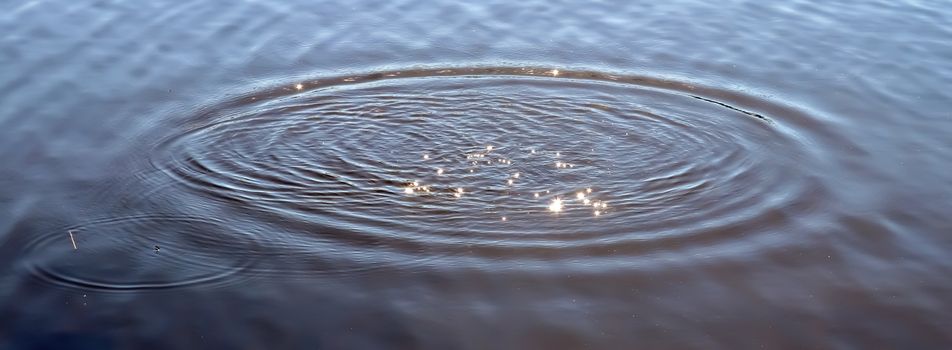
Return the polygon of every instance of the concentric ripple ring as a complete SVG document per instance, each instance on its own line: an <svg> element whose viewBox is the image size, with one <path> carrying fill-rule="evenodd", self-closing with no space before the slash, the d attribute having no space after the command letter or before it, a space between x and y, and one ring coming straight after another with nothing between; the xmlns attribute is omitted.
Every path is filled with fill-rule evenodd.
<svg viewBox="0 0 952 350"><path fill-rule="evenodd" d="M178 288L188 286L231 283L253 264L252 255L245 252L257 251L254 235L233 231L223 221L197 217L144 215L97 220L53 231L37 237L27 245L29 258L26 265L32 275L50 283L70 288L111 292L125 292Z"/></svg>
<svg viewBox="0 0 952 350"><path fill-rule="evenodd" d="M240 210L269 228L273 269L315 271L340 266L426 266L441 268L530 269L556 263L571 269L633 268L649 260L753 254L795 243L797 238L783 235L802 223L794 218L821 215L827 191L810 173L823 162L804 144L825 142L834 133L802 125L819 123L818 119L780 103L727 90L662 79L547 68L493 67L403 70L292 82L208 107L156 147L151 163L169 177L171 190L193 194L195 201ZM311 259L327 263L317 266L300 262Z"/></svg>

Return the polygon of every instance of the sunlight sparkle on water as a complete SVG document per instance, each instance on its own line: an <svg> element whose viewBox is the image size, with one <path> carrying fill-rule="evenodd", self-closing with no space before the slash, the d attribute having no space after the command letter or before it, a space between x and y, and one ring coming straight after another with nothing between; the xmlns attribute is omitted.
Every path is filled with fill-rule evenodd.
<svg viewBox="0 0 952 350"><path fill-rule="evenodd" d="M607 209L607 204L603 201L593 198L594 191L592 187L581 187L564 193L561 189L550 190L539 190L531 192L532 198L539 199L545 197L547 210L551 213L571 212L580 207L591 208L593 216L599 216ZM485 166L488 172L494 168L501 170L498 166L511 166L514 160L508 157L506 153L507 148L484 144L478 151L464 152L460 154L464 165L470 165L468 172L473 173ZM432 186L422 184L418 179L406 183L402 189L407 195L420 196L426 196L443 191L429 188ZM514 191L516 181L522 181L522 172L512 169L499 174L505 176L505 183L510 186L507 193L511 196L520 196ZM546 160L538 159L544 163L550 161L554 161L557 169L573 168L575 164L564 161L569 159L561 156L561 151L548 151L544 153L561 158ZM429 168L444 181L454 180L454 176L466 171L450 172L441 163L438 167ZM461 198L466 192L463 187L450 187L449 192L455 198ZM419 151L418 155L424 160L432 160L431 153ZM522 148L520 152L536 153L536 148ZM508 221L508 217L500 215L495 217L502 221ZM472 198L478 201L482 198L478 195ZM534 173L530 178L538 178ZM461 183L454 186L466 185Z"/></svg>
<svg viewBox="0 0 952 350"><path fill-rule="evenodd" d="M558 198L554 198L550 203L548 207L549 210L553 212L561 212L563 209L563 204L562 199Z"/></svg>

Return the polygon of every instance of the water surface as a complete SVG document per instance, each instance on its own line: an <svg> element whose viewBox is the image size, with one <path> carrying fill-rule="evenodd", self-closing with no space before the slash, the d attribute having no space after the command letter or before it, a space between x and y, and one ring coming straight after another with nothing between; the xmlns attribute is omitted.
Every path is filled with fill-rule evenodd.
<svg viewBox="0 0 952 350"><path fill-rule="evenodd" d="M946 348L950 346L950 199L952 48L951 8L943 2L677 2L666 4L541 2L466 4L439 1L353 3L79 2L36 1L3 5L0 25L0 209L0 348L329 348L540 349L721 348Z"/></svg>

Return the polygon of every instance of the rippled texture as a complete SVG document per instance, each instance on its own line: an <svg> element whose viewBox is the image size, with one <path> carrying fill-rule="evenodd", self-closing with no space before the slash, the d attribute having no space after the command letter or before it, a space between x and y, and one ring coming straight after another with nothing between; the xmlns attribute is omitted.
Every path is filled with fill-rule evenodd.
<svg viewBox="0 0 952 350"><path fill-rule="evenodd" d="M719 92L683 83L594 73L524 68L480 68L388 72L299 83L290 88L249 95L203 113L187 130L162 142L154 152L153 166L207 199L253 211L271 223L288 226L289 234L261 237L303 255L292 258L326 258L376 264L427 264L442 268L523 269L547 270L552 263L564 264L560 269L609 270L649 263L653 251L696 250L718 255L725 246L758 251L764 243L780 245L791 237L769 237L792 223L790 217L806 218L822 204L825 189L796 167L807 165L809 153L788 127L804 117L790 110L791 121L777 121L698 94ZM154 185L165 192L167 183Z"/></svg>
<svg viewBox="0 0 952 350"><path fill-rule="evenodd" d="M91 290L120 291L175 288L188 286L192 284L215 282L235 274L247 267L248 252L253 251L252 239L245 234L221 228L223 223L206 219L182 217L155 217L141 216L91 222L65 230L72 245L63 245L63 229L43 236L27 248L32 256L43 256L42 260L30 261L34 275L54 283ZM150 245L155 250L155 254L142 254ZM154 243L161 242L162 247Z"/></svg>
<svg viewBox="0 0 952 350"><path fill-rule="evenodd" d="M952 228L949 219L952 77L952 7L942 2L618 2L499 2L464 4L435 0L418 2L184 2L36 1L0 5L0 240L0 348L168 349L173 348L484 349L949 348Z"/></svg>

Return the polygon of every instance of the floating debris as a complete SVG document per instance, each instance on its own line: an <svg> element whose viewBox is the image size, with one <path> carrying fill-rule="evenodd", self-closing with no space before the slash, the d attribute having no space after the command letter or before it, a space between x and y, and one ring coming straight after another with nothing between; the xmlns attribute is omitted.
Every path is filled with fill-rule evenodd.
<svg viewBox="0 0 952 350"><path fill-rule="evenodd" d="M74 250L77 250L78 248L75 240L74 235L72 230L68 230L68 233Z"/></svg>

